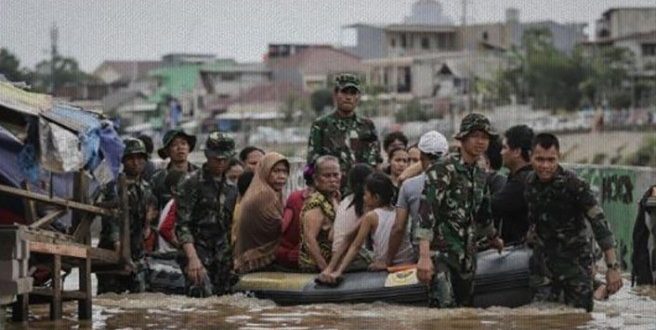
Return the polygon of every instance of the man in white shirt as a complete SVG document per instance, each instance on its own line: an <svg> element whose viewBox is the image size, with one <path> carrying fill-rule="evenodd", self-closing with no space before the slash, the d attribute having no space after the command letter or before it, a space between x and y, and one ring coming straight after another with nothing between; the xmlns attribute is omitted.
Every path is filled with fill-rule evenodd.
<svg viewBox="0 0 656 330"><path fill-rule="evenodd" d="M389 260L395 256L404 235L411 235L416 225L418 210L422 192L426 178L425 174L423 173L407 180L402 185L399 192L397 201L395 222L391 232L389 240L387 265L391 266L393 260ZM420 152L420 162L421 162L423 172L448 152L448 143L446 138L440 133L436 131L430 131L421 136L418 145ZM408 227L408 218L412 220ZM412 242L414 246L416 242Z"/></svg>

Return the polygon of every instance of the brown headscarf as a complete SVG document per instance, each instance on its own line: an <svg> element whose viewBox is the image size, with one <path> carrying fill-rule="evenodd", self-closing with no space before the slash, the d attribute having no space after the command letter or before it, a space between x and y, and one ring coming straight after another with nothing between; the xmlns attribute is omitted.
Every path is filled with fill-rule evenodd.
<svg viewBox="0 0 656 330"><path fill-rule="evenodd" d="M270 152L263 157L258 165L255 175L240 203L240 214L235 224L237 235L235 244L234 261L235 270L240 273L250 272L264 267L275 261L275 252L281 239L281 225L284 208L282 197L282 192L275 191L268 182L268 178L274 166L280 162L285 162L289 169L289 164L286 158L278 153Z"/></svg>

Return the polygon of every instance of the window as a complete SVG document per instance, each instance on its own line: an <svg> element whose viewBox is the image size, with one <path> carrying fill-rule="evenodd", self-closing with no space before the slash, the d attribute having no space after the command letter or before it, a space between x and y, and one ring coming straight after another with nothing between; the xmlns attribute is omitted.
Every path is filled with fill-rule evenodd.
<svg viewBox="0 0 656 330"><path fill-rule="evenodd" d="M421 47L426 50L430 48L430 44L429 39L428 37L422 37L421 40Z"/></svg>
<svg viewBox="0 0 656 330"><path fill-rule="evenodd" d="M489 37L488 34L487 30L486 32L485 30L482 35L482 39L485 41L487 41Z"/></svg>
<svg viewBox="0 0 656 330"><path fill-rule="evenodd" d="M653 43L649 44L643 44L641 45L642 49L642 55L645 56L656 56L656 43Z"/></svg>
<svg viewBox="0 0 656 330"><path fill-rule="evenodd" d="M400 45L402 48L406 48L407 46L407 41L406 36L405 34L401 34Z"/></svg>
<svg viewBox="0 0 656 330"><path fill-rule="evenodd" d="M395 38L391 38L390 41L390 46L393 48L397 47L396 46L396 40Z"/></svg>

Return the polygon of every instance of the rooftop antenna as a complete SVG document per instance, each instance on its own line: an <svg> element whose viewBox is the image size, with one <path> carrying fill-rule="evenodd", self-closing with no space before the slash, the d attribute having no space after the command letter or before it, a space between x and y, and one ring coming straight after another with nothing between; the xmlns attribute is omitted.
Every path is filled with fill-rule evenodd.
<svg viewBox="0 0 656 330"><path fill-rule="evenodd" d="M50 94L54 94L56 85L55 78L55 60L58 54L57 47L59 34L58 29L56 22L53 22L50 29L51 52L50 73L51 77Z"/></svg>

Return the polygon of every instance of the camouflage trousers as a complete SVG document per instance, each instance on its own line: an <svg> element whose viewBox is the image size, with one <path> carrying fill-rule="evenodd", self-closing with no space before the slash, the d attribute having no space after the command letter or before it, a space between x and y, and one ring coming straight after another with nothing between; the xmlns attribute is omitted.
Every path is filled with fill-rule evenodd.
<svg viewBox="0 0 656 330"><path fill-rule="evenodd" d="M453 265L453 262L448 262L446 257L442 253L438 253L433 259L435 273L428 287L428 305L432 308L448 308L464 306L472 306L473 302L473 290L474 270L463 270L472 267L460 267Z"/></svg>
<svg viewBox="0 0 656 330"><path fill-rule="evenodd" d="M583 308L589 312L593 310L593 281L594 277L593 270L593 265L594 259L591 249L585 249L576 258L569 255L559 255L556 253L539 253L542 255L538 259L542 259L543 265L537 265L542 273L534 273L533 267L531 270L531 284L536 294L533 300L540 301L546 301L559 302L564 299L565 303L577 308ZM535 286L534 280L541 277L544 279L542 286L537 288Z"/></svg>
<svg viewBox="0 0 656 330"><path fill-rule="evenodd" d="M193 297L208 297L214 295L220 295L227 294L232 292L232 286L239 280L233 270L232 250L226 239L215 243L200 240L193 243L199 258L206 270L207 275L200 285L194 285L192 281L188 278L185 270L188 262L186 256L181 256L178 260L180 267L185 274L186 280L186 295Z"/></svg>
<svg viewBox="0 0 656 330"><path fill-rule="evenodd" d="M145 264L145 258L140 258L136 260L131 260L136 268L132 274L128 275L104 274L100 273L96 275L98 281L97 286L97 294L107 293L111 292L116 293L123 293L127 291L131 293L135 293L146 292L148 284L146 278L147 280L147 268ZM102 237L97 247L107 249L113 249L114 243Z"/></svg>

